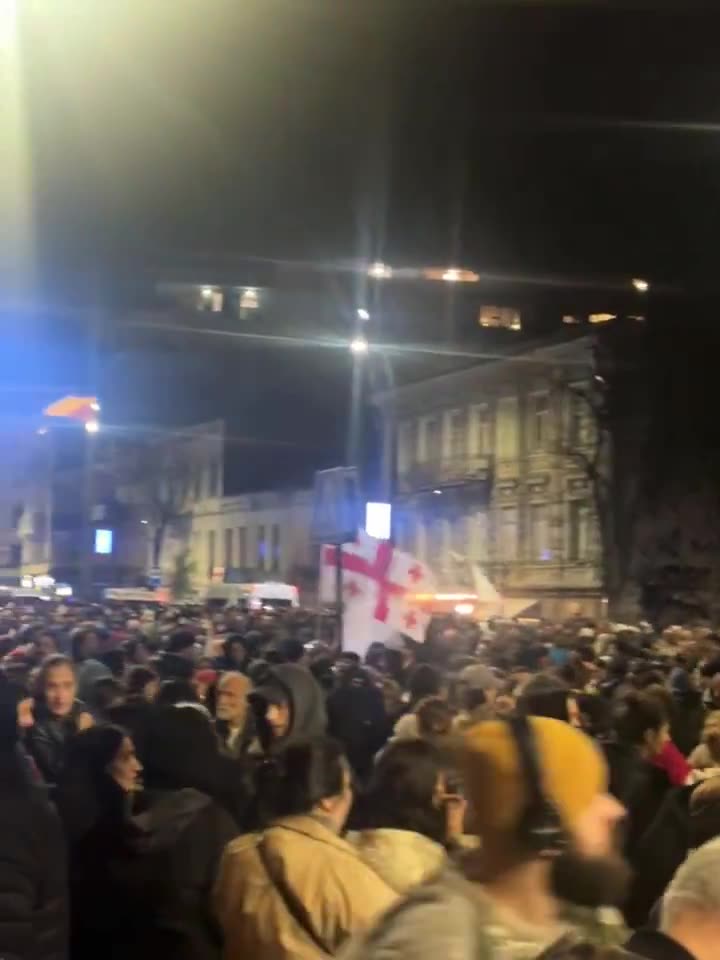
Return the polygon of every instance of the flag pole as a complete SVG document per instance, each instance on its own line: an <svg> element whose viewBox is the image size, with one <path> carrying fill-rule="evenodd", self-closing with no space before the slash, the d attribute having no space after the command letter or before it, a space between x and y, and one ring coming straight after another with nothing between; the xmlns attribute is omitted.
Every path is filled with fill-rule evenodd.
<svg viewBox="0 0 720 960"><path fill-rule="evenodd" d="M342 542L336 546L335 553L335 596L337 621L336 625L337 635L337 646L338 652L342 652L343 648L343 595Z"/></svg>

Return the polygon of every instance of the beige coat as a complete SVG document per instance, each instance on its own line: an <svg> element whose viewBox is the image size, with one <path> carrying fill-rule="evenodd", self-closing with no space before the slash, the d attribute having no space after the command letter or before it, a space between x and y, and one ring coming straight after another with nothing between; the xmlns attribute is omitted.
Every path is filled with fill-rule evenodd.
<svg viewBox="0 0 720 960"><path fill-rule="evenodd" d="M414 831L388 828L380 828L360 832L349 836L361 857L382 879L390 887L399 894L403 894L414 886L424 882L437 873L445 866L447 855L442 845Z"/></svg>
<svg viewBox="0 0 720 960"><path fill-rule="evenodd" d="M283 818L263 833L243 836L230 843L224 852L214 893L215 910L224 932L224 958L231 960L313 960L335 953L348 937L369 927L378 916L396 900L396 895L371 868L361 860L354 848L313 816ZM295 919L276 883L271 880L260 856L258 845L262 838L270 871L299 903L316 935L327 948L324 952Z"/></svg>

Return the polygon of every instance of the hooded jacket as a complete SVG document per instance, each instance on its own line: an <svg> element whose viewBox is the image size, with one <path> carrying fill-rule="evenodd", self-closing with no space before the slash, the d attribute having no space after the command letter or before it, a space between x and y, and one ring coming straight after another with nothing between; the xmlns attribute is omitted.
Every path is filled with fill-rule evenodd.
<svg viewBox="0 0 720 960"><path fill-rule="evenodd" d="M253 707L257 723L260 743L266 750L276 745L272 741L272 736L264 716L264 706L277 692L290 706L290 716L289 729L277 746L285 746L295 741L322 736L326 733L327 717L324 694L314 677L307 669L296 664L280 664L270 669L259 686L248 696Z"/></svg>

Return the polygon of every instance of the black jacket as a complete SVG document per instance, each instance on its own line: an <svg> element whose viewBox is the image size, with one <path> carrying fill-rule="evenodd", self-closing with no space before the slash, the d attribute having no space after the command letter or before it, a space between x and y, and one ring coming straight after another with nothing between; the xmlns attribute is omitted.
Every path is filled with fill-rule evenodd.
<svg viewBox="0 0 720 960"><path fill-rule="evenodd" d="M175 960L218 960L221 948L220 932L213 918L210 898L223 848L239 833L228 813L205 794L188 789L147 793L143 799L146 808L126 822L99 823L76 845L71 862L73 909L72 960L96 960L100 956L113 960L157 960L161 957L171 957Z"/></svg>
<svg viewBox="0 0 720 960"><path fill-rule="evenodd" d="M27 751L34 761L45 783L50 786L55 786L60 778L66 760L69 741L77 732L77 717L86 709L83 703L76 701L72 711L67 717L59 719L51 715L39 704L35 714L35 722L26 735L25 743Z"/></svg>
<svg viewBox="0 0 720 960"><path fill-rule="evenodd" d="M626 949L641 958L647 958L647 960L695 960L694 956L678 943L663 933L646 930L640 930L633 935L626 945Z"/></svg>
<svg viewBox="0 0 720 960"><path fill-rule="evenodd" d="M665 771L643 760L638 751L633 748L617 743L605 743L604 747L609 766L610 778L610 792L619 799L626 809L627 817L624 826L624 853L633 864L636 854L646 832L654 820L665 798L673 787Z"/></svg>
<svg viewBox="0 0 720 960"><path fill-rule="evenodd" d="M0 905L0 955L6 960L66 960L68 949L68 904L65 847L59 818L47 800L44 790L18 783L11 785L4 769L0 764Z"/></svg>

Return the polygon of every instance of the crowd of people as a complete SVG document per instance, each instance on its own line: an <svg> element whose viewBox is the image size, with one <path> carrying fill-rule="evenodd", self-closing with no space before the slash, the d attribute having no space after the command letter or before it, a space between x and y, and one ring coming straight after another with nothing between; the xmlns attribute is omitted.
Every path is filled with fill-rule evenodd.
<svg viewBox="0 0 720 960"><path fill-rule="evenodd" d="M9 602L0 611L0 956L22 960L138 960L163 955L192 960L312 960L337 956L353 960L508 960L643 957L653 960L709 960L720 952L720 637L706 627L655 629L574 621L558 624L445 618L433 622L423 646L399 636L395 644L371 644L364 658L339 650L311 614L194 607L149 609L43 603L37 608Z"/></svg>

